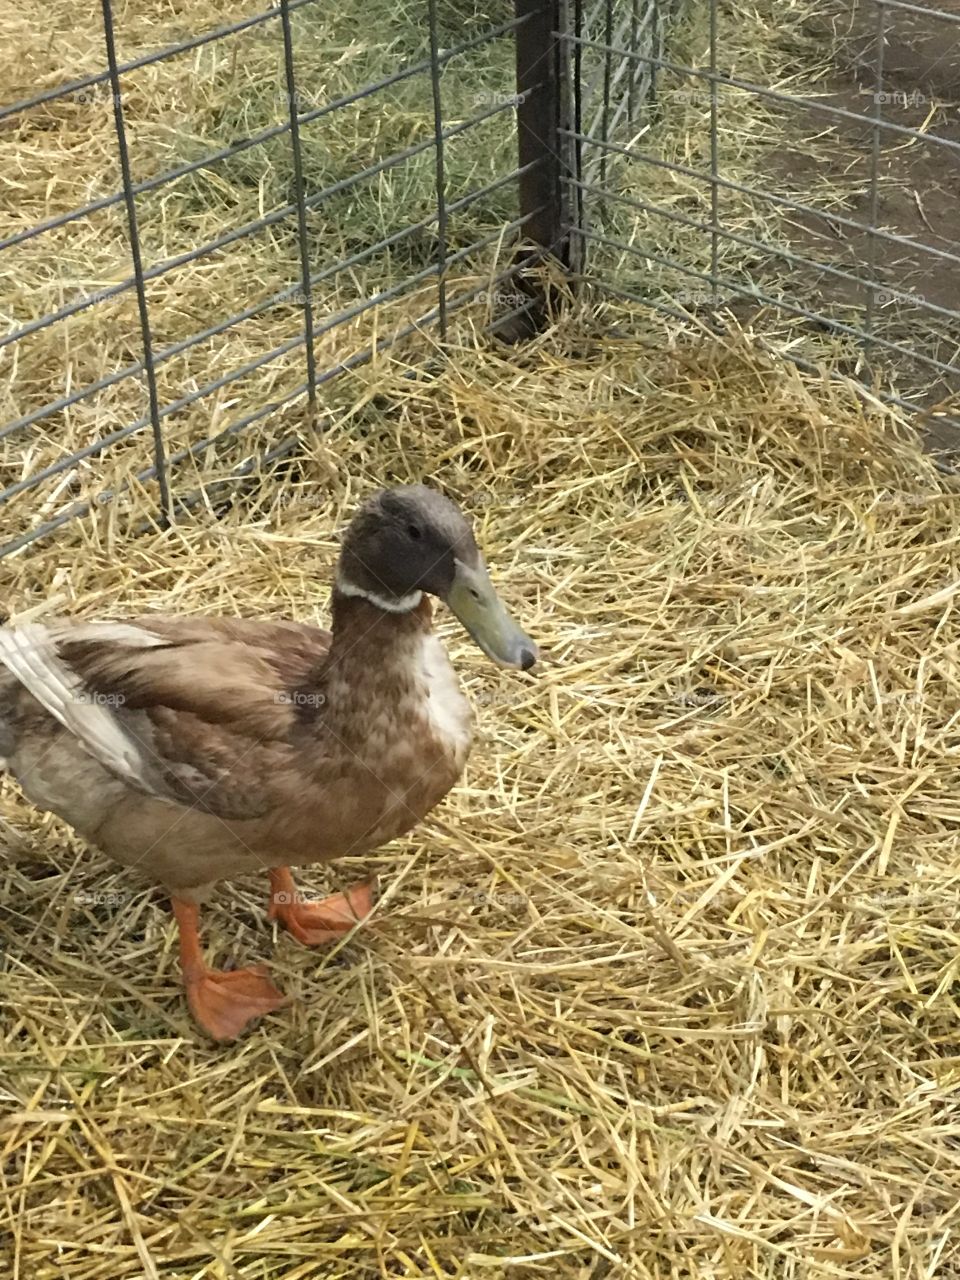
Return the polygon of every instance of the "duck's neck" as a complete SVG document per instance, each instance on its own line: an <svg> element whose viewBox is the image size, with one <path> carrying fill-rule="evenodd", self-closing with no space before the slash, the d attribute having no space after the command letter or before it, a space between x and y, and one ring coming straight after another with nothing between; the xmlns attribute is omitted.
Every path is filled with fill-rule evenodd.
<svg viewBox="0 0 960 1280"><path fill-rule="evenodd" d="M430 635L432 612L429 598L421 593L403 610L385 608L363 595L351 593L336 585L332 593L332 641L322 672L326 701L324 719L343 725L358 726L378 708L382 711L409 702L413 704L421 697L423 676L422 657L424 639Z"/></svg>
<svg viewBox="0 0 960 1280"><path fill-rule="evenodd" d="M400 645L431 630L432 611L429 598L419 591L393 604L376 599L337 582L331 594L332 626L331 656L343 661L360 651L368 653L374 649L380 658L385 656L382 651L388 647Z"/></svg>

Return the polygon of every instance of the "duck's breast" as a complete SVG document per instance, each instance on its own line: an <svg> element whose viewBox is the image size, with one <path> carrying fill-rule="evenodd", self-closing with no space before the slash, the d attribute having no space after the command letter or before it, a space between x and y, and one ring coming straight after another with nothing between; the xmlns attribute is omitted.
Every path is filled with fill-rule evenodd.
<svg viewBox="0 0 960 1280"><path fill-rule="evenodd" d="M461 690L455 671L439 638L431 631L422 636L419 659L421 671L422 687L425 693L424 712L439 746L450 755L458 773L462 770L469 752L472 734L472 715L470 705Z"/></svg>

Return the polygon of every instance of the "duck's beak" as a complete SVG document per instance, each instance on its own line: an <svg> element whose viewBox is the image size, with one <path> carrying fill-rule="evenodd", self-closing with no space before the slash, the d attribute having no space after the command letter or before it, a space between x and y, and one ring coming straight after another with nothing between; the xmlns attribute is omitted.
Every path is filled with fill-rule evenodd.
<svg viewBox="0 0 960 1280"><path fill-rule="evenodd" d="M533 667L539 656L537 646L508 615L493 586L482 560L473 568L457 559L453 584L444 598L447 604L483 652L492 660L501 665L527 670Z"/></svg>

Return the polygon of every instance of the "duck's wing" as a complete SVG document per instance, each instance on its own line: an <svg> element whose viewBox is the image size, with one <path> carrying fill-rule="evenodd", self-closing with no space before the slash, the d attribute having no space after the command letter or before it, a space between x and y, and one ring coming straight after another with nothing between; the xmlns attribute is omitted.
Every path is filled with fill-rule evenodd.
<svg viewBox="0 0 960 1280"><path fill-rule="evenodd" d="M128 786L146 794L231 819L261 817L276 804L276 778L295 769L307 748L315 757L319 740L304 731L320 700L311 701L310 684L329 648L329 633L303 625L232 619L151 618L124 622L53 622L0 630L0 663L7 669L2 684L6 749L14 755L22 735L50 733L49 717L74 738L78 747Z"/></svg>

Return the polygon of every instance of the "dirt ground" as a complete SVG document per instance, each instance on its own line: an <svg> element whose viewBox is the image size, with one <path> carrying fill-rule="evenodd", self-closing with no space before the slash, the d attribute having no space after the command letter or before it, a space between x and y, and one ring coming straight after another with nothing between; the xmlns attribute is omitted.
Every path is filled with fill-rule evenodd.
<svg viewBox="0 0 960 1280"><path fill-rule="evenodd" d="M883 285L875 300L875 333L946 364L957 365L960 325L930 307L960 309L960 265L925 251L920 245L960 254L960 151L886 131L881 136L876 224L884 230L917 242L917 247L897 245L843 225L828 215L790 214L796 252ZM879 93L883 119L960 144L960 24L944 20L938 13L960 16L960 0L939 0L926 15L885 7L882 81L877 81L878 7L873 0L819 14L806 33L838 45L835 69L813 87L823 105L871 116ZM782 169L798 199L823 208L829 204L846 218L869 223L872 205L870 174L873 127L814 109L790 107L793 128L805 138L821 135L815 159L808 148L782 156ZM848 323L862 322L867 292L861 285L815 269L798 269L806 304ZM897 389L930 405L960 394L960 374L944 373L893 355ZM955 463L960 453L960 405L952 406L951 418L928 426L929 446ZM846 189L846 200L824 199L824 193ZM886 358L881 350L871 356L879 372Z"/></svg>

